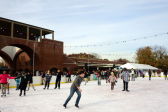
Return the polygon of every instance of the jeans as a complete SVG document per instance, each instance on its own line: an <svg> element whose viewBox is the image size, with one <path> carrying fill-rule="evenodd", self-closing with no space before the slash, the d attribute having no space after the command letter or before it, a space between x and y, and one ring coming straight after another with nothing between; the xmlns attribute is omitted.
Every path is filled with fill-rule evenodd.
<svg viewBox="0 0 168 112"><path fill-rule="evenodd" d="M115 82L111 82L111 90L115 89L114 88Z"/></svg>
<svg viewBox="0 0 168 112"><path fill-rule="evenodd" d="M49 89L50 83L50 81L46 81L45 84L44 90L47 86L47 89Z"/></svg>
<svg viewBox="0 0 168 112"><path fill-rule="evenodd" d="M124 88L123 86L124 89L122 89L127 91L128 89L128 82L127 82L123 80L123 84Z"/></svg>
<svg viewBox="0 0 168 112"><path fill-rule="evenodd" d="M61 79L56 79L55 88L56 89L58 85L59 90L60 89L60 85Z"/></svg>
<svg viewBox="0 0 168 112"><path fill-rule="evenodd" d="M101 85L101 79L102 78L98 77L98 85Z"/></svg>
<svg viewBox="0 0 168 112"><path fill-rule="evenodd" d="M151 80L151 75L149 75L149 80Z"/></svg>
<svg viewBox="0 0 168 112"><path fill-rule="evenodd" d="M165 80L167 80L167 75L165 75Z"/></svg>
<svg viewBox="0 0 168 112"><path fill-rule="evenodd" d="M68 77L68 82L71 82L71 76Z"/></svg>
<svg viewBox="0 0 168 112"><path fill-rule="evenodd" d="M70 91L70 95L69 96L65 102L64 104L67 105L67 104L71 99L75 92L76 92L78 96L77 97L75 105L78 105L81 97L81 92L76 88L71 87Z"/></svg>

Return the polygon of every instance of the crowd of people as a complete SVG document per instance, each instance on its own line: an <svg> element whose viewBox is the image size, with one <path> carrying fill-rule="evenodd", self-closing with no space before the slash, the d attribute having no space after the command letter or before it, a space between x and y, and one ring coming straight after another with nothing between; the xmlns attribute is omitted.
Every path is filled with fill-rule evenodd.
<svg viewBox="0 0 168 112"><path fill-rule="evenodd" d="M102 85L101 84L101 80L106 80L106 83L110 83L110 89L113 90L115 85L120 77L123 81L123 90L121 91L125 91L129 92L129 81L136 81L134 80L138 77L145 77L145 75L144 71L140 70L135 70L133 69L129 70L125 68L120 70L119 69L105 70L93 70L92 72L82 71L78 72L75 80L73 82L70 90L70 94L63 106L66 108L67 105L70 100L75 92L76 92L78 96L76 102L75 106L78 108L79 108L79 104L78 106L81 96L81 91L82 91L80 87L81 82L84 80L85 86L87 83L91 76L96 76L98 86ZM35 92L36 90L33 84L33 73L31 72L16 72L13 77L6 71L3 71L2 75L1 73L0 76L0 84L1 84L0 88L2 92L1 95L1 97L5 97L9 92L10 79L14 79L16 83L16 90L20 90L19 96L22 96L22 93L25 97L26 95L26 91L30 91L29 90L31 86ZM70 72L62 72L61 70L57 70L56 74L49 71L43 72L40 73L40 74L42 81L42 85L44 85L44 90L47 89L49 89L52 76L54 75L56 76L55 83L55 88L53 89L60 89L61 79L62 76L66 76L67 80L67 82L71 82L71 76ZM149 80L151 80L152 74L153 74L157 73L159 77L161 72L149 70L147 71L149 76ZM163 73L165 77L165 80L168 80L167 77L168 72L167 70L163 70Z"/></svg>
<svg viewBox="0 0 168 112"><path fill-rule="evenodd" d="M19 96L23 96L22 95L23 91L24 93L23 95L26 96L26 91L30 91L29 90L31 86L35 92L36 91L35 87L33 83L33 73L31 72L24 72L26 71L17 72L13 74L9 73L9 71L3 71L1 75L0 73L0 89L2 90L1 97L5 97L8 93L9 95L9 91L10 79L14 79L16 83L16 90L20 90L20 92ZM64 75L69 75L65 77L69 78L67 80L67 82L71 82L71 77L70 79L71 74L70 76L67 72L62 72L61 70L57 70L57 72L55 73L49 71L49 70L45 72L41 72L40 76L41 76L42 81L41 85L44 85L44 89L43 87L44 91L45 89L49 89L50 85L50 82L53 75L55 75L56 76L55 87L54 89L60 89L61 77ZM13 77L10 76L12 75Z"/></svg>

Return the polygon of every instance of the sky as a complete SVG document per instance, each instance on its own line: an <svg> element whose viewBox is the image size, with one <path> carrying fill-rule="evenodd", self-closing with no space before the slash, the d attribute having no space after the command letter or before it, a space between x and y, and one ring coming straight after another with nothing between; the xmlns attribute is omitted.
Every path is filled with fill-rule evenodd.
<svg viewBox="0 0 168 112"><path fill-rule="evenodd" d="M153 46L157 45L167 47L168 39L168 35L159 35L160 34L168 32L168 0L44 0L0 0L0 16L6 18L50 29L55 31L55 39L64 42L64 53L68 54L84 52L89 53L95 53L99 54L102 58L106 58L112 60L120 58L125 58L133 62L135 58L135 53L138 48L146 46ZM154 38L143 39L134 41L126 42L129 40L139 38L148 37L156 35L157 33L158 36ZM127 41L124 43L120 41Z"/></svg>

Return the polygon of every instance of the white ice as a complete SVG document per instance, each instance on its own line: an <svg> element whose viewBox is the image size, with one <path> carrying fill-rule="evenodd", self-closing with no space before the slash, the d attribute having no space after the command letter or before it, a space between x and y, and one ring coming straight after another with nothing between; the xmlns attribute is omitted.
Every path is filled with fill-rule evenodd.
<svg viewBox="0 0 168 112"><path fill-rule="evenodd" d="M145 79L139 78L134 82L130 82L129 85L130 92L125 92L121 91L122 89L122 80L119 80L113 91L110 90L110 85L106 84L104 80L102 81L102 85L100 86L97 85L97 81L91 81L86 85L85 86L82 82L81 88L83 89L80 104L79 103L80 108L78 109L74 106L76 98L77 95L75 94L67 106L67 109L64 109L62 105L68 96L71 84L61 84L61 88L60 90L56 89L57 90L53 89L55 85L50 85L50 89L48 90L43 90L43 86L37 86L35 92L31 87L30 91L27 91L27 96L23 96L21 97L19 96L19 92L14 89L10 89L10 93L8 96L4 98L0 98L0 111L3 112L167 112L168 110L168 80L164 80L163 78L152 78L152 81L149 81L146 77Z"/></svg>

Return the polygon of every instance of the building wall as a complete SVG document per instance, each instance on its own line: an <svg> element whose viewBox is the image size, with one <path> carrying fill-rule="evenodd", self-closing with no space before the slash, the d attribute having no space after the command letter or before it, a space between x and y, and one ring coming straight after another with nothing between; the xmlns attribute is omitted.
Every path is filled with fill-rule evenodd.
<svg viewBox="0 0 168 112"><path fill-rule="evenodd" d="M33 59L33 55L34 53L35 61L35 70L45 71L50 69L53 68L58 68L62 69L63 65L63 42L52 40L46 39L42 39L41 42L37 42L29 40L22 39L18 38L13 38L6 36L4 36L0 35L0 50L5 47L8 46L12 46L21 48L24 51L28 54L31 59ZM35 44L35 48L34 46ZM18 67L17 69L19 69Z"/></svg>

